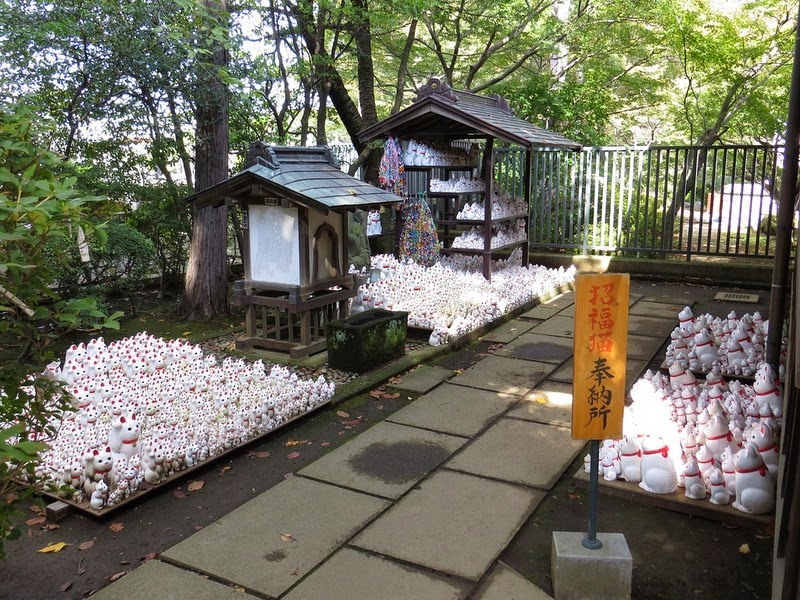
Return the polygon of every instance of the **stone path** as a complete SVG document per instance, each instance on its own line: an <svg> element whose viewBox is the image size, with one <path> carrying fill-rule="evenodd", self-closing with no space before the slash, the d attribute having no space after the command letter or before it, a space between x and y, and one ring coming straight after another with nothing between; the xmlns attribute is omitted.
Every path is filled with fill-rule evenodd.
<svg viewBox="0 0 800 600"><path fill-rule="evenodd" d="M541 599L550 597L497 559L546 494L584 448L584 442L570 439L573 294L568 293L525 313L486 335L483 339L503 346L461 373L425 366L406 373L394 387L402 392L420 394L419 399L307 467L94 595L101 599L145 600L155 597L194 600L209 598L269 598L293 600L418 599ZM652 298L632 295L628 350L628 385L637 379L672 331L679 305Z"/></svg>

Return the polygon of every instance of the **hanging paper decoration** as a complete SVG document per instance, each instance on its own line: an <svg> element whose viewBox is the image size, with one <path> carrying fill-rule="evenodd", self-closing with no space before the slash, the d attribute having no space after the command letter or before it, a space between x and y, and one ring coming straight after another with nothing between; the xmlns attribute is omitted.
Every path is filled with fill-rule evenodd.
<svg viewBox="0 0 800 600"><path fill-rule="evenodd" d="M401 207L404 216L404 220L399 247L400 259L410 258L420 265L431 266L439 259L440 244L436 227L428 203L421 193L418 197L405 199Z"/></svg>
<svg viewBox="0 0 800 600"><path fill-rule="evenodd" d="M387 140L384 146L384 152L380 163L379 172L379 181L383 189L400 196L405 196L407 192L406 181L402 155L402 149L399 142L390 136Z"/></svg>

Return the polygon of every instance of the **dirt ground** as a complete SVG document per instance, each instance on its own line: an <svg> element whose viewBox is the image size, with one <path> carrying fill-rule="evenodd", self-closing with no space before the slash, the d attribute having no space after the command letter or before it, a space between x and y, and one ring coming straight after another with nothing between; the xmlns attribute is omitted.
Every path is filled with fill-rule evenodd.
<svg viewBox="0 0 800 600"><path fill-rule="evenodd" d="M0 563L0 599L82 599L254 497L408 403L410 398L376 398L366 394L320 410L267 437L171 483L138 502L126 506L104 519L75 514L49 528L47 523L26 526L23 538L6 544L7 559ZM624 533L634 559L633 596L636 600L704 598L769 599L773 540L771 528L743 528L604 495L599 496L598 530ZM524 525L500 559L552 595L550 576L551 531L586 531L587 495L571 478L582 460L583 452ZM489 344L479 343L441 357L437 364L464 370L485 355ZM644 293L669 295L677 289L689 299L710 295L704 287L664 289L653 284L640 284ZM37 550L55 542L70 544L58 553L40 554ZM727 315L728 306L711 303L701 310ZM361 416L359 425L345 425L336 411L346 411L352 420ZM735 305L738 312L753 312L753 305ZM36 518L39 514L24 506L25 519ZM190 482L203 482L201 490L189 491ZM762 301L769 295L761 291Z"/></svg>

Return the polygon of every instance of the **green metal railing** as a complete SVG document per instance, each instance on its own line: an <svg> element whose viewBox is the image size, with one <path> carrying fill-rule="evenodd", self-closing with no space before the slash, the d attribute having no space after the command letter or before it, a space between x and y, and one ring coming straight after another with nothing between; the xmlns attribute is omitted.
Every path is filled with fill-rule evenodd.
<svg viewBox="0 0 800 600"><path fill-rule="evenodd" d="M533 150L530 240L532 249L592 254L607 254L661 258L677 255L690 261L693 256L742 257L768 259L773 258L778 196L774 185L779 179L782 146L703 146L608 147L586 148L578 152L544 149ZM524 163L524 151L517 149L496 150L496 177L502 186L521 194L521 167Z"/></svg>

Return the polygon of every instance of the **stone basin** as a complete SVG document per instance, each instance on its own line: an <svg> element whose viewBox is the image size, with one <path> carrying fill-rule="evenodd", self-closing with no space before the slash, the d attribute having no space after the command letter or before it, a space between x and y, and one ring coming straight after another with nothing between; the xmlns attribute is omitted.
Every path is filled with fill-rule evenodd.
<svg viewBox="0 0 800 600"><path fill-rule="evenodd" d="M391 311L383 309L370 309L342 319L326 323L325 330L328 353L328 364L333 368L354 372L364 372L404 355L407 332L408 311Z"/></svg>

